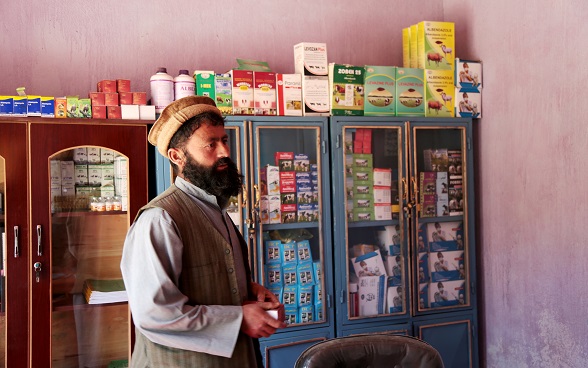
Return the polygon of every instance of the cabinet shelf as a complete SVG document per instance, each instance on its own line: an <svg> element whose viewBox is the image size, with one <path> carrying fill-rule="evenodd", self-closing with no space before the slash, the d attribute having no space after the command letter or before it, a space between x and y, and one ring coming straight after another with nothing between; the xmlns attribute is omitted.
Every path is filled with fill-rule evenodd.
<svg viewBox="0 0 588 368"><path fill-rule="evenodd" d="M53 300L53 312L63 311L67 311L87 309L96 308L111 307L122 306L127 306L128 302L105 303L101 304L88 304L85 300L84 296L81 293L69 294L54 295Z"/></svg>
<svg viewBox="0 0 588 368"><path fill-rule="evenodd" d="M52 214L53 218L69 217L77 217L96 216L100 216L119 215L128 213L125 211L72 211L70 212L57 212Z"/></svg>
<svg viewBox="0 0 588 368"><path fill-rule="evenodd" d="M365 221L349 222L348 225L349 228L372 227L379 226L389 226L399 224L399 220L384 220L380 221Z"/></svg>
<svg viewBox="0 0 588 368"><path fill-rule="evenodd" d="M290 229L311 228L318 228L319 225L318 222L295 222L297 223L281 224L264 224L262 225L264 230L275 230Z"/></svg>

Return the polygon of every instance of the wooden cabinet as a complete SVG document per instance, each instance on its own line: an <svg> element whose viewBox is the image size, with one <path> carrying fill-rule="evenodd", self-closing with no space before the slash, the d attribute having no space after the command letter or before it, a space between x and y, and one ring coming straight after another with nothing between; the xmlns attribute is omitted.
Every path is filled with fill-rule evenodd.
<svg viewBox="0 0 588 368"><path fill-rule="evenodd" d="M0 314L0 367L26 367L28 363L28 285L29 271L28 244L29 235L28 214L29 202L27 194L28 173L27 168L27 126L26 122L0 120L0 193L2 193L2 205L3 211L0 211L0 232L4 233L4 244L2 254L2 284L3 288L0 297L0 302L2 306Z"/></svg>
<svg viewBox="0 0 588 368"><path fill-rule="evenodd" d="M20 297L14 305L22 311L30 310L30 315L21 318L32 330L7 331L7 352L12 350L11 338L30 340L29 357L31 367L107 367L110 362L129 359L131 349L131 326L127 302L88 304L82 292L86 279L121 279L119 264L126 232L140 207L147 203L147 123L140 121L125 121L22 118L24 120L2 119L0 126L15 125L22 127L22 141L11 140L8 145L25 147L17 163L28 170L30 178L23 177L18 185L24 202L31 205L20 207L19 214L7 207L7 228L13 224L11 217L20 215L31 220L23 231L28 237L21 248L23 263L23 284L31 298ZM91 197L111 197L119 195L123 207L102 212L90 210ZM97 161L84 164L81 152L92 153ZM108 157L117 157L114 164L104 164ZM6 322L10 323L12 314L7 314ZM24 362L9 366L28 366ZM87 183L83 177L84 168L87 173ZM11 310L11 298L7 298ZM9 235L8 244L13 241Z"/></svg>

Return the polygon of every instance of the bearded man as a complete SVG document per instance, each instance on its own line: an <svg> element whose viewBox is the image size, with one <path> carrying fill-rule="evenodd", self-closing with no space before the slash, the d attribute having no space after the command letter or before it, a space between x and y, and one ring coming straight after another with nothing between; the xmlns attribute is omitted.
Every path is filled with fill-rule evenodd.
<svg viewBox="0 0 588 368"><path fill-rule="evenodd" d="M124 244L121 268L129 299L129 305L135 326L136 338L130 367L262 367L262 362L257 339L270 336L279 328L285 327L282 312L279 319L274 319L266 310L278 309L283 312L283 307L274 294L261 285L252 281L245 241L232 222L226 210L230 197L240 194L243 178L231 158L227 134L224 127L224 118L211 98L199 96L189 96L175 101L166 107L149 132L149 142L157 147L158 151L170 160L176 178L173 185L142 208L129 230Z"/></svg>

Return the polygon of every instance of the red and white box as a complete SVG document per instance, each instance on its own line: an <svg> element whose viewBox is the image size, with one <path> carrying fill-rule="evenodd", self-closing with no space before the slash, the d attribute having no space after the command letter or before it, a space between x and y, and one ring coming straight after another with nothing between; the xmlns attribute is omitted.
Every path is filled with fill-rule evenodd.
<svg viewBox="0 0 588 368"><path fill-rule="evenodd" d="M255 115L277 115L276 86L276 74L272 72L266 72L254 71L254 97Z"/></svg>
<svg viewBox="0 0 588 368"><path fill-rule="evenodd" d="M283 116L302 116L302 81L301 74L287 74L277 73L276 76L277 106L278 115Z"/></svg>
<svg viewBox="0 0 588 368"><path fill-rule="evenodd" d="M230 72L232 80L232 92L233 114L236 115L254 115L255 110L254 107L254 72L250 70L231 70Z"/></svg>

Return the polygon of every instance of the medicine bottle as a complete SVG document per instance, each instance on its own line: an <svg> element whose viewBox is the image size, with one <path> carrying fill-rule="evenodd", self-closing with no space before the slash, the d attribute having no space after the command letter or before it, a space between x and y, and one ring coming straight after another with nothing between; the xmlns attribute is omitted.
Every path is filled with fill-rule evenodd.
<svg viewBox="0 0 588 368"><path fill-rule="evenodd" d="M166 106L174 101L174 82L173 77L167 74L167 69L161 66L154 75L150 78L151 98L151 104L155 106L156 114L160 114Z"/></svg>
<svg viewBox="0 0 588 368"><path fill-rule="evenodd" d="M188 70L180 70L179 75L174 78L174 99L177 100L183 97L190 96L195 96L195 82L194 78L190 76Z"/></svg>

